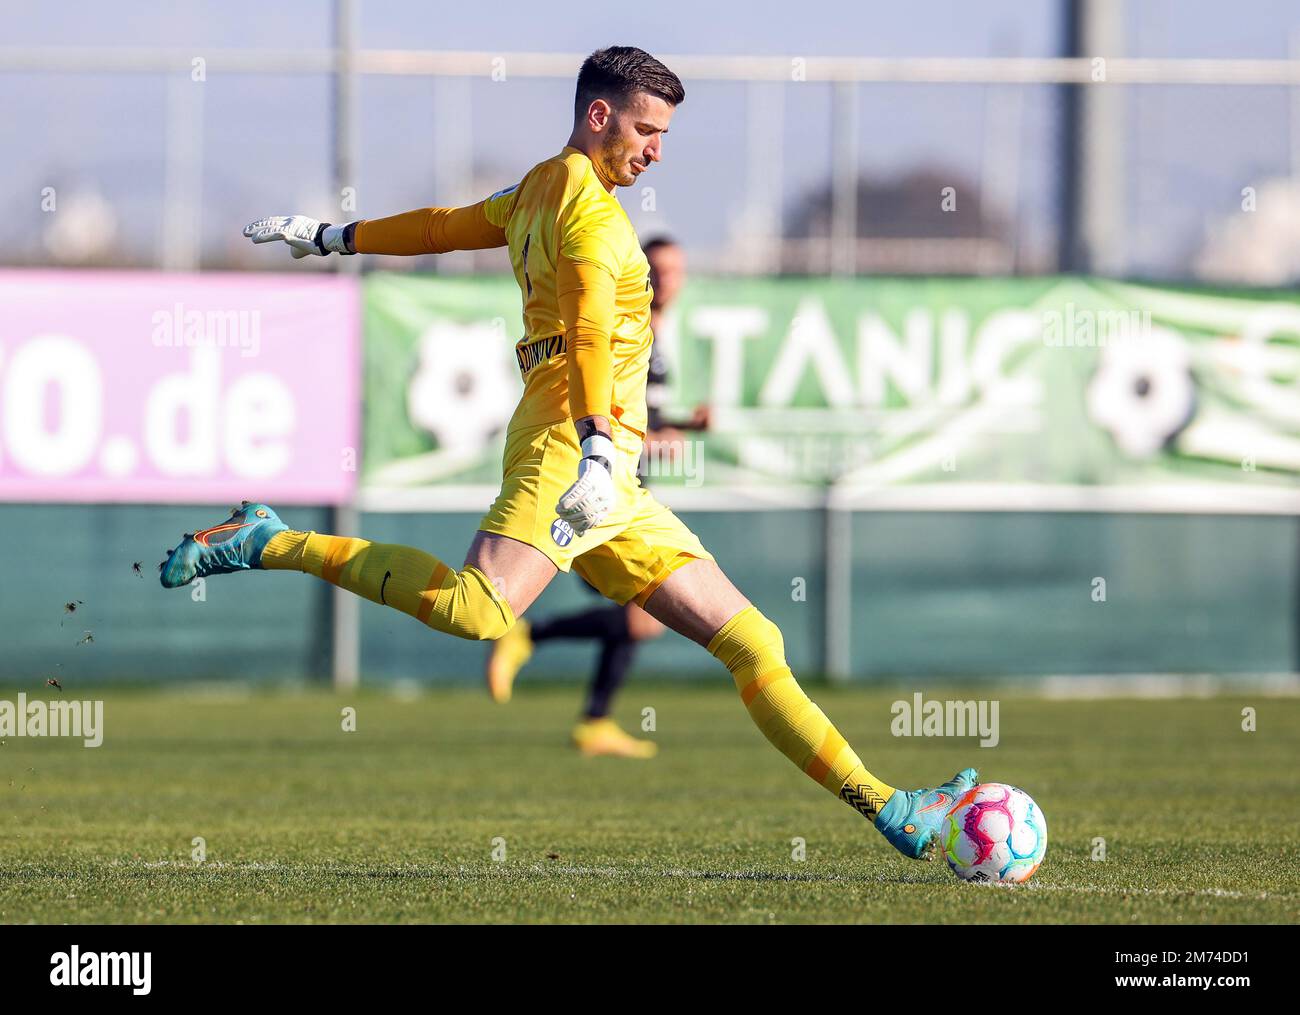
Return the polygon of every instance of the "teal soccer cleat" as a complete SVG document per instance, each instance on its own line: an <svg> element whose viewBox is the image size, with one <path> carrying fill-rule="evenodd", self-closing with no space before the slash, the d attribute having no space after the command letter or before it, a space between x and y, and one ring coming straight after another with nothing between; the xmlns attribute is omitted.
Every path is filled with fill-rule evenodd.
<svg viewBox="0 0 1300 1015"><path fill-rule="evenodd" d="M977 784L978 775L975 769L967 768L958 773L949 781L934 789L896 790L880 810L874 825L895 848L910 858L929 860L936 846L943 819L959 798Z"/></svg>
<svg viewBox="0 0 1300 1015"><path fill-rule="evenodd" d="M161 585L166 588L176 588L189 584L194 578L260 568L261 554L272 536L288 528L268 505L246 502L233 511L227 522L185 536L177 548L170 551L166 560L159 565Z"/></svg>

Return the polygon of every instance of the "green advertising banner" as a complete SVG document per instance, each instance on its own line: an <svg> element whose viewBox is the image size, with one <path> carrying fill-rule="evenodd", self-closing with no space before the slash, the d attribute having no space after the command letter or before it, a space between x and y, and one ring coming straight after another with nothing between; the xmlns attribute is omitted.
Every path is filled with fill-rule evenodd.
<svg viewBox="0 0 1300 1015"><path fill-rule="evenodd" d="M499 483L504 430L523 389L512 347L520 329L520 295L512 279L499 277L432 278L380 273L367 276L364 287L365 398L362 485L385 488L408 488L437 483Z"/></svg>
<svg viewBox="0 0 1300 1015"><path fill-rule="evenodd" d="M687 416L695 405L710 406L711 427L655 478L656 485L802 487L869 491L930 490L940 497L976 490L989 502L1026 488L1142 491L1186 511L1201 503L1295 505L1300 487L1300 301L1285 294L1223 294L1084 279L709 279L692 280L656 339L670 367L670 415ZM403 489L438 483L496 483L502 432L521 389L512 346L520 336L519 294L510 278L417 277L376 274L365 280L366 412L364 482L368 490Z"/></svg>

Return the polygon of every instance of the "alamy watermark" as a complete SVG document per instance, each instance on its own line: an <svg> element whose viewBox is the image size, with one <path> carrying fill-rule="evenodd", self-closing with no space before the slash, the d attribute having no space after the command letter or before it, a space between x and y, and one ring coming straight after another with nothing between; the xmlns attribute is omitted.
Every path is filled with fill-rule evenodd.
<svg viewBox="0 0 1300 1015"><path fill-rule="evenodd" d="M921 736L980 737L980 747L995 747L999 742L999 700L925 700L918 691L911 701L896 700L891 707L892 719L890 729L893 736Z"/></svg>
<svg viewBox="0 0 1300 1015"><path fill-rule="evenodd" d="M1152 335L1152 316L1149 310L1128 309L1124 310L1096 310L1078 307L1072 302L1067 302L1062 310L1045 310L1042 315L1042 340L1044 345L1051 348L1072 347L1105 347L1144 341Z"/></svg>
<svg viewBox="0 0 1300 1015"><path fill-rule="evenodd" d="M0 698L0 740L12 737L67 737L82 738L87 749L102 745L104 727L103 720L104 702L100 700L58 701L27 700L25 693L19 693L17 703Z"/></svg>
<svg viewBox="0 0 1300 1015"><path fill-rule="evenodd" d="M252 309L189 309L180 301L168 309L155 311L151 318L152 329L151 338L153 346L163 348L183 348L206 347L238 349L243 357L250 358L259 355L261 332L260 326L261 310Z"/></svg>
<svg viewBox="0 0 1300 1015"><path fill-rule="evenodd" d="M51 954L51 970L49 979L51 986L93 986L130 987L134 996L145 996L151 993L151 952L108 952L82 951L76 944L66 952L61 951Z"/></svg>
<svg viewBox="0 0 1300 1015"><path fill-rule="evenodd" d="M682 438L678 439L646 439L644 446L644 451L637 464L637 475L643 478L683 478L687 487L700 487L704 480L704 441L696 439Z"/></svg>

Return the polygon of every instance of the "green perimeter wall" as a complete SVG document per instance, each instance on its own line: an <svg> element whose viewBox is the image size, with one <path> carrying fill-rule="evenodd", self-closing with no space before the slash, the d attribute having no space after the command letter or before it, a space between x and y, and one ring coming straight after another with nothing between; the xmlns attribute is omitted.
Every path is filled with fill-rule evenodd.
<svg viewBox="0 0 1300 1015"><path fill-rule="evenodd" d="M853 660L856 677L949 677L1056 673L1275 672L1296 670L1298 518L1075 514L859 513L853 517ZM0 505L0 541L7 572L0 589L0 682L43 690L45 677L58 677L70 691L81 681L328 680L330 639L328 586L290 574L237 575L209 581L204 602L158 587L155 566L180 533L224 517L225 506L197 507ZM811 676L824 669L824 518L819 512L681 513L745 593L781 626L795 671ZM363 674L366 681L478 682L484 647L438 635L392 611L362 603ZM459 564L478 515L367 514L362 519L362 536L418 545ZM635 668L642 677L695 677L718 672L701 649L672 634L642 649ZM552 643L539 651L526 674L539 679L585 677L595 656L595 646ZM575 577L558 578L529 615L598 603ZM329 529L329 512L294 507L283 512L296 527ZM1107 602L1092 602L1093 578L1106 578ZM791 598L796 578L805 579L806 602ZM72 600L85 601L72 616L63 607ZM134 561L143 563L143 579L132 572ZM88 629L95 642L77 645Z"/></svg>

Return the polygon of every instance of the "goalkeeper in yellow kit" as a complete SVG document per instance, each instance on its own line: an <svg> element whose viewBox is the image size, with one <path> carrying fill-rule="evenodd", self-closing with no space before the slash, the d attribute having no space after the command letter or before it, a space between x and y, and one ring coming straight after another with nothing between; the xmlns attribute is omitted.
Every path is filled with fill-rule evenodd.
<svg viewBox="0 0 1300 1015"><path fill-rule="evenodd" d="M975 784L976 773L968 768L937 789L897 790L875 777L791 675L779 630L735 588L692 532L641 485L636 472L646 426L646 382L652 341L648 263L614 189L629 186L662 157L663 137L685 92L679 79L662 63L635 47L610 47L590 55L578 74L573 131L563 151L531 168L519 182L470 207L421 209L386 218L334 225L298 216L264 218L244 229L254 243L285 242L294 256L365 253L409 255L507 246L523 302L524 333L515 350L526 388L508 428L501 493L482 520L460 570L417 548L289 529L268 505L247 502L224 523L187 535L161 566L161 583L170 589L202 576L254 569L302 571L414 617L433 629L469 639L496 639L509 630L558 572L572 569L616 603L635 602L659 621L704 646L727 667L754 723L775 746L814 780L861 812L904 854L927 857L948 804Z"/></svg>

